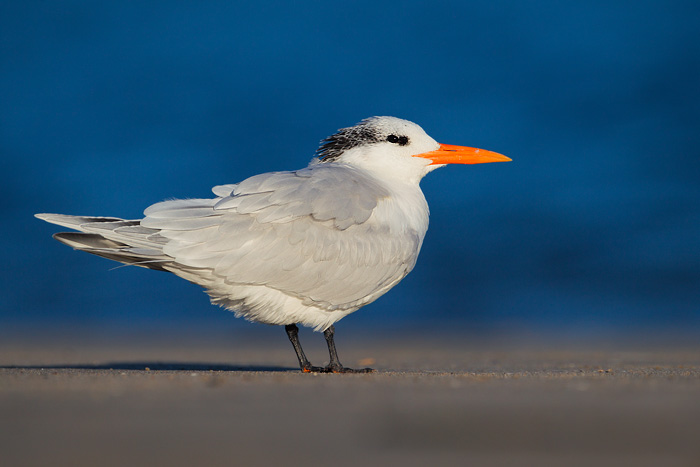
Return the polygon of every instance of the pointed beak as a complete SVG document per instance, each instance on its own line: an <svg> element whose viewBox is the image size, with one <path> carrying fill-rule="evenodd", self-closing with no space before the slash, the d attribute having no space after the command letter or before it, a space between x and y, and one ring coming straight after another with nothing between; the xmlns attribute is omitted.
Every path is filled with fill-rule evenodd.
<svg viewBox="0 0 700 467"><path fill-rule="evenodd" d="M493 162L500 162L511 161L512 159L500 154L482 149L452 145L440 144L439 149L432 151L415 155L414 157L421 157L432 161L430 165L445 164L473 164Z"/></svg>

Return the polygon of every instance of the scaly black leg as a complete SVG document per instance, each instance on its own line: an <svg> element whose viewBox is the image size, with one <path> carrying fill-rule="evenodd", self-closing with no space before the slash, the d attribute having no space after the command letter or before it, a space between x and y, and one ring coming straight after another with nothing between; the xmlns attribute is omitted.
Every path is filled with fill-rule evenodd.
<svg viewBox="0 0 700 467"><path fill-rule="evenodd" d="M370 368L358 369L344 368L338 358L337 352L334 341L334 327L330 326L327 330L324 331L324 336L327 342L330 358L330 362L328 366L324 367L317 367L312 365L305 355L300 343L298 336L298 327L294 324L284 326L287 334L293 346L297 356L301 370L306 373L312 372L323 373L362 373L373 372L374 370Z"/></svg>
<svg viewBox="0 0 700 467"><path fill-rule="evenodd" d="M370 368L359 369L355 369L343 367L338 358L338 356L334 341L334 326L331 325L329 328L324 331L324 336L327 342L330 357L330 361L324 372L333 373L364 373L373 372L374 370Z"/></svg>
<svg viewBox="0 0 700 467"><path fill-rule="evenodd" d="M315 367L311 365L311 364L305 355L301 346L298 336L298 327L294 324L289 325L285 325L285 329L290 340L293 346L295 351L298 358L300 367L303 372L321 372L325 369L321 367Z"/></svg>

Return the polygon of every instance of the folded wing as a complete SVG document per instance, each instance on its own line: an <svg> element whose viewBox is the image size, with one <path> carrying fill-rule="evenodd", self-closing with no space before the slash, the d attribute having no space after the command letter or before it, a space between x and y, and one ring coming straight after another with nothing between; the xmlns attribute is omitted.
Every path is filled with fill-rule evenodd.
<svg viewBox="0 0 700 467"><path fill-rule="evenodd" d="M161 251L173 260L173 268L208 270L228 284L265 286L299 298L308 304L329 310L357 308L382 294L407 274L414 266L421 240L418 234L395 235L384 225L372 217L375 207L389 196L388 192L371 177L350 167L317 165L293 172L280 172L257 175L238 184L215 187L214 192L220 197L212 200L176 200L159 203L148 208L140 225L166 239Z"/></svg>

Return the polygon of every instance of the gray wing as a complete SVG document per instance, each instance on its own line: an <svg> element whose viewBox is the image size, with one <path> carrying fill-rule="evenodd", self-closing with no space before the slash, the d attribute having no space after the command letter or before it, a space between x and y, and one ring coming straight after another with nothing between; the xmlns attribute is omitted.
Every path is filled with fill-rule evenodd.
<svg viewBox="0 0 700 467"><path fill-rule="evenodd" d="M264 285L328 310L356 308L376 298L398 282L413 268L422 239L417 232L397 235L371 217L378 204L389 197L389 193L371 177L347 166L335 165L331 166L316 165L294 172L278 172L254 176L238 184L215 187L215 193L223 197L212 200L178 200L162 202L147 208L141 227L159 230L159 235L168 239L162 251L185 269L206 268L229 284Z"/></svg>
<svg viewBox="0 0 700 467"><path fill-rule="evenodd" d="M45 214L41 213L34 216L48 222L76 230L79 232L60 232L52 236L57 240L73 248L127 264L156 269L163 270L163 265L169 263L172 259L163 254L162 247L168 240L158 234L157 230L147 229L142 227L139 220L126 220L118 218L104 217L75 216L58 214Z"/></svg>

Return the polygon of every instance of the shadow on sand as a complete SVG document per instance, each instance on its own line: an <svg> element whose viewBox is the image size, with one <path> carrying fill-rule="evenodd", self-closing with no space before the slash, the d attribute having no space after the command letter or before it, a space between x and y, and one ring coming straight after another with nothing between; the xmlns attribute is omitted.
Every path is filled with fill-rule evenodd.
<svg viewBox="0 0 700 467"><path fill-rule="evenodd" d="M195 371L202 372L214 371L237 372L296 372L300 371L298 367L260 366L239 366L222 364L206 363L202 363L154 362L109 362L102 364L62 364L40 365L10 365L0 366L3 369L22 369L31 370L50 369L59 370L57 369L98 370L147 371L187 371L191 372Z"/></svg>

